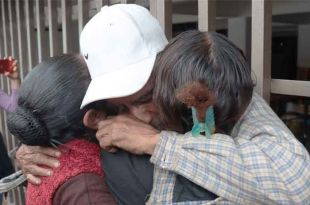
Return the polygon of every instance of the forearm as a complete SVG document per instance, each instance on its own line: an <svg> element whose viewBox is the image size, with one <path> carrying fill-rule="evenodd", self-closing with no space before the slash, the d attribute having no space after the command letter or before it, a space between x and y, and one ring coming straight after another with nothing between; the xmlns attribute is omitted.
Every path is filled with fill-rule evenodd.
<svg viewBox="0 0 310 205"><path fill-rule="evenodd" d="M9 95L2 90L0 90L0 107L4 109L5 111L10 112L14 110L16 106L17 97L18 93L16 90L16 92L14 91L13 90L12 95Z"/></svg>
<svg viewBox="0 0 310 205"><path fill-rule="evenodd" d="M163 169L172 171L185 177L191 181L213 192L218 195L233 201L237 202L241 200L263 204L272 204L282 201L293 204L303 204L307 199L310 188L305 186L309 183L309 175L303 170L309 167L309 162L295 156L291 163L295 164L285 172L290 174L284 176L279 171L280 162L286 157L280 157L272 159L269 158L268 150L263 150L250 141L245 141L238 145L230 136L219 134L214 134L210 140L203 137L196 138L177 134L170 132L161 132L161 138L156 147L151 160L154 164ZM296 177L294 183L295 187L287 184L292 176ZM296 195L295 191L304 186L304 189ZM256 156L251 156L251 152L256 153ZM300 184L295 184L295 182L300 182ZM274 194L280 190L280 193ZM297 172L300 176L296 176Z"/></svg>
<svg viewBox="0 0 310 205"><path fill-rule="evenodd" d="M260 190L242 190L244 186L240 186L236 179L232 178L229 174L233 176L239 173L239 169L236 173L227 173L228 164L227 159L235 150L228 150L232 148L232 139L228 138L213 138L206 141L204 137L191 137L170 132L162 132L160 140L156 147L151 159L154 164L165 170L169 170L175 173L183 176L191 181L212 192L219 196L225 197L230 200L236 202L240 202L240 197L235 193L246 192L249 196L249 192L257 192ZM242 170L245 174L250 175L250 173ZM240 166L240 159L235 159L239 164ZM221 148L217 146L218 142ZM231 164L229 168L233 168ZM229 182L233 179L233 183ZM238 167L242 169L245 169L242 167Z"/></svg>
<svg viewBox="0 0 310 205"><path fill-rule="evenodd" d="M20 86L20 84L21 82L19 77L14 78L10 79L11 83L11 89L14 90L18 90Z"/></svg>

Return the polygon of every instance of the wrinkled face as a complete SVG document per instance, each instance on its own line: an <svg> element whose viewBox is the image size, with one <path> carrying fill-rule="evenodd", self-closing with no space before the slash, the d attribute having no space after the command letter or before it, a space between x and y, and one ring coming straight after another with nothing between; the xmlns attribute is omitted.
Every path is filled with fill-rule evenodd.
<svg viewBox="0 0 310 205"><path fill-rule="evenodd" d="M120 113L124 113L127 112L133 115L137 118L144 122L152 125L156 127L158 126L157 119L158 113L152 99L153 89L151 83L147 83L143 88L136 93L132 95L125 97L109 99L108 98L107 102L116 106L120 107L121 109Z"/></svg>

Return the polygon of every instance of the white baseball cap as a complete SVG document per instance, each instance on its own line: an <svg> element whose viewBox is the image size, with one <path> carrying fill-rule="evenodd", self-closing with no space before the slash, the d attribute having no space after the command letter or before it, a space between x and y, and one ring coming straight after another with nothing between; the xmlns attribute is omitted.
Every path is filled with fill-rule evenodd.
<svg viewBox="0 0 310 205"><path fill-rule="evenodd" d="M88 67L92 79L82 103L81 108L92 102L100 100L127 96L135 93L144 87L149 78L153 68L157 53L161 51L165 47L168 42L163 31L158 22L144 7L132 4L114 4L116 5L103 7L100 12L93 17L85 26L80 37L80 48Z"/></svg>

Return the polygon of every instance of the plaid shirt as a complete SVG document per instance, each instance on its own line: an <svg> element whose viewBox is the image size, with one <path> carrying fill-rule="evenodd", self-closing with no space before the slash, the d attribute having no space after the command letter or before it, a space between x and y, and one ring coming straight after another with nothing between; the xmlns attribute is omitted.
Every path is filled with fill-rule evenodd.
<svg viewBox="0 0 310 205"><path fill-rule="evenodd" d="M181 202L176 204L275 204L300 205L310 204L310 159L307 151L259 95L254 92L252 100L245 112L233 129L230 136L223 134L213 134L210 140L203 137L193 137L188 133L184 135L173 132L163 131L160 139L151 158L151 162L155 164L153 189L148 204L172 204L173 192L176 174L182 175L191 181L212 192L219 196L215 201L201 201Z"/></svg>

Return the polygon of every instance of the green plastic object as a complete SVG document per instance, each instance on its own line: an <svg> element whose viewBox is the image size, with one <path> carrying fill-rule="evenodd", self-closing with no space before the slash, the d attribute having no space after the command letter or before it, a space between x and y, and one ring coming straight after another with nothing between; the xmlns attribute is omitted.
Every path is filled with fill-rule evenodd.
<svg viewBox="0 0 310 205"><path fill-rule="evenodd" d="M213 106L210 106L207 110L205 116L205 121L200 123L197 117L197 112L195 108L193 107L191 108L192 110L193 126L191 131L193 136L196 137L203 134L203 132L206 137L207 138L211 138L211 135L215 132L215 128L214 111Z"/></svg>

